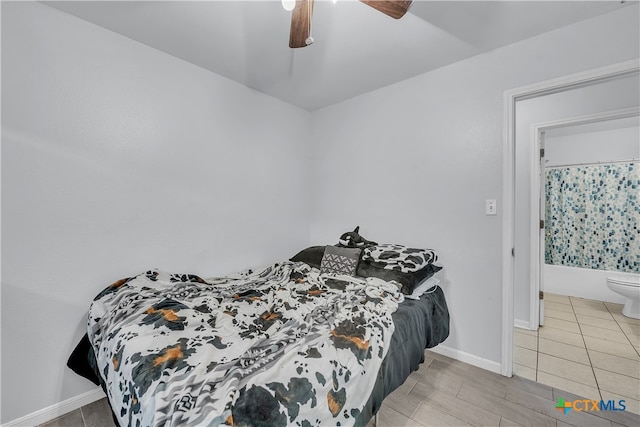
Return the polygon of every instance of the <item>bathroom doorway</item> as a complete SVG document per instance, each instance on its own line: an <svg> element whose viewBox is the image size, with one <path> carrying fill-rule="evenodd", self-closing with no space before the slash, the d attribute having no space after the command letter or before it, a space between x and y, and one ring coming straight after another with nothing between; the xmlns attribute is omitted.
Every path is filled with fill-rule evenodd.
<svg viewBox="0 0 640 427"><path fill-rule="evenodd" d="M513 212L506 212L505 225L505 294L505 301L512 305L505 308L503 351L503 373L508 376L511 372L588 398L605 399L625 395L636 410L640 411L640 396L636 396L640 379L619 370L624 366L637 370L637 361L633 358L640 356L640 342L636 347L628 336L634 337L636 324L618 323L620 305L602 302L598 303L561 295L551 296L547 290L546 307L554 312L553 325L545 325L542 335L538 327L540 323L538 291L531 285L544 278L541 242L545 240L540 234L542 180L539 174L536 188L532 189L532 177L536 169L543 170L540 164L540 148L548 149L549 138L562 137L562 131L553 132L541 125L557 125L572 118L595 117L625 110L637 109L640 103L638 65L636 61L604 69L517 89L505 94L506 117L505 176L512 178L511 183L505 181L505 200L513 202ZM590 316L612 317L602 324L577 324L582 310L601 310L601 314ZM598 338L581 334L582 330L607 329L608 340L605 344L607 348L599 347ZM546 140L541 144L534 144L540 134ZM514 359L523 363L531 363L532 367L513 363ZM576 341L569 341L567 333L572 333ZM613 348L621 350L614 355L610 353ZM539 236L534 247L532 236ZM533 259L539 268L533 268ZM593 359L597 365L589 364Z"/></svg>
<svg viewBox="0 0 640 427"><path fill-rule="evenodd" d="M503 226L503 255L502 342L501 373L506 376L511 376L513 372L514 324L522 322L528 327L529 321L530 288L529 283L529 226L531 221L529 205L523 216L516 210L516 194L520 195L520 200L529 200L530 163L532 156L525 156L524 167L521 161L516 168L516 137L522 130L522 114L516 114L516 107L524 101L539 99L563 92L572 92L576 89L609 81L624 80L636 85L636 90L627 88L622 94L625 99L631 94L631 104L625 107L639 106L638 93L640 63L637 59L628 61L520 87L505 91L503 98L504 108L503 182L504 215L502 220ZM533 121L524 127L525 137L531 133L530 125L563 117L557 110L558 105L552 105L547 109L551 116ZM521 264L525 266L527 271L524 275L524 281L520 280L522 273L519 268ZM526 236L516 249L516 235ZM604 110L616 110L624 107L605 106ZM532 154L533 144L524 145ZM516 316L520 309L524 309L524 316ZM590 113L585 111L572 114L573 116ZM523 177L526 181L525 186L519 185Z"/></svg>
<svg viewBox="0 0 640 427"><path fill-rule="evenodd" d="M640 108L640 76L637 71L626 75L604 78L585 84L566 88L537 96L519 99L515 102L514 157L515 168L514 181L514 281L513 295L514 325L520 328L535 330L539 327L540 270L544 264L540 262L540 221L544 219L540 211L541 204L540 149L538 134L533 131L543 125L552 132L555 127L561 128L565 125L572 123L604 122L617 115L634 115L633 109Z"/></svg>
<svg viewBox="0 0 640 427"><path fill-rule="evenodd" d="M540 153L538 162L533 168L531 180L532 207L538 206L539 226L531 228L532 266L532 295L548 293L620 304L625 299L605 286L607 276L636 273L638 269L634 235L629 235L630 230L625 230L626 222L638 220L628 206L634 196L620 187L614 179L604 180L597 177L616 176L620 182L634 180L638 173L640 150L640 108L625 109L533 125L532 137L535 151ZM544 325L544 297L531 300L539 306L534 308L533 325Z"/></svg>

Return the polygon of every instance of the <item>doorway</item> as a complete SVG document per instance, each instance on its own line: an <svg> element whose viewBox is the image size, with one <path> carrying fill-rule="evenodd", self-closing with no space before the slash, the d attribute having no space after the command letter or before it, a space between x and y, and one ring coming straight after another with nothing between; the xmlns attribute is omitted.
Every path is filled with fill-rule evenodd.
<svg viewBox="0 0 640 427"><path fill-rule="evenodd" d="M557 172L576 166L585 169L625 162L638 162L639 148L637 141L637 132L640 115L640 107L634 107L620 110L612 111L536 124L532 128L533 151L540 154L532 166L531 181L531 206L538 211L539 221L532 220L530 226L531 258L531 272L530 295L531 307L530 330L544 325L544 304L545 278L551 279L546 289L553 294L565 295L615 303L622 303L624 299L600 285L606 282L606 268L593 270L568 270L576 273L576 281L567 281L567 270L563 271L546 264L558 264L559 254L551 253L551 245L547 237L557 234L557 227L552 231L555 216L549 210L545 200L550 196L545 194L545 174L551 171ZM570 263L564 262L565 265L583 266L576 262ZM624 128L629 131L620 134Z"/></svg>
<svg viewBox="0 0 640 427"><path fill-rule="evenodd" d="M532 272L539 271L540 290L544 290L544 299L534 300L540 307L539 329L514 329L514 374L580 396L597 400L626 399L628 411L637 413L640 382L637 372L637 361L639 356L637 327L633 320L621 315L623 299L604 285L609 275L635 275L624 271L638 271L634 255L628 251L629 236L620 219L636 221L628 209L632 194L619 187L621 182L637 183L637 170L640 153L640 108L626 109L538 124L532 127L532 139L535 149L543 150L531 177L532 206L540 206L540 217L545 221L544 228L531 229L532 255ZM544 321L544 307L548 307L548 321ZM607 239L607 252L603 246L602 239Z"/></svg>
<svg viewBox="0 0 640 427"><path fill-rule="evenodd" d="M526 249L523 254L516 250L516 109L516 102L529 99L538 99L542 97L618 79L628 78L637 83L640 67L637 60L633 60L622 63L594 70L507 91L504 95L504 104L505 118L504 122L503 169L503 198L505 202L505 208L503 222L503 295L502 354L501 373L506 376L513 375L514 313L515 303L514 299L516 278L516 260L525 261L526 266L530 266L530 242L527 242ZM530 228L531 216L527 214L526 228ZM530 198L529 183L525 192ZM529 273L524 282L530 283ZM528 149L533 151L533 144L529 144ZM530 306L530 301L525 305Z"/></svg>

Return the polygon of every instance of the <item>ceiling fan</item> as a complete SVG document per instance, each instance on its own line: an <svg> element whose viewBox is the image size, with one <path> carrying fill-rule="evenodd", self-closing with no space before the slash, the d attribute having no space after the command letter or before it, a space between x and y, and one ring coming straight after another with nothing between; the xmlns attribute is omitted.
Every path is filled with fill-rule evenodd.
<svg viewBox="0 0 640 427"><path fill-rule="evenodd" d="M298 48L305 47L313 43L313 38L311 35L311 18L313 10L314 0L283 0L283 6L288 10L292 10L289 48ZM413 0L358 0L361 2L393 18L398 19L405 15Z"/></svg>

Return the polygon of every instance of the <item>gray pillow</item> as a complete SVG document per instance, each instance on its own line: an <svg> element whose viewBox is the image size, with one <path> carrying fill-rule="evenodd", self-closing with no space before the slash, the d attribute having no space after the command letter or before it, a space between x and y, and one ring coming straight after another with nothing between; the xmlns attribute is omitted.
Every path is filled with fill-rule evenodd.
<svg viewBox="0 0 640 427"><path fill-rule="evenodd" d="M321 262L320 271L321 274L327 273L342 274L353 276L355 276L361 251L361 248L347 248L331 246L326 246L323 257Z"/></svg>
<svg viewBox="0 0 640 427"><path fill-rule="evenodd" d="M313 246L308 248L304 249L297 254L290 258L290 261L295 262L303 262L314 268L320 269L321 263L325 250L325 246Z"/></svg>

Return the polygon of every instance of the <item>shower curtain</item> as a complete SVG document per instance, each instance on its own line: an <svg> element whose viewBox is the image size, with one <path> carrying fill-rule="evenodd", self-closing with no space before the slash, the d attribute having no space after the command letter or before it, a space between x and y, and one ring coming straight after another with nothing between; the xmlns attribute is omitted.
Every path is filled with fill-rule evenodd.
<svg viewBox="0 0 640 427"><path fill-rule="evenodd" d="M548 264L627 272L640 273L640 175L638 164L630 162L551 168L546 171L545 198L545 262Z"/></svg>

